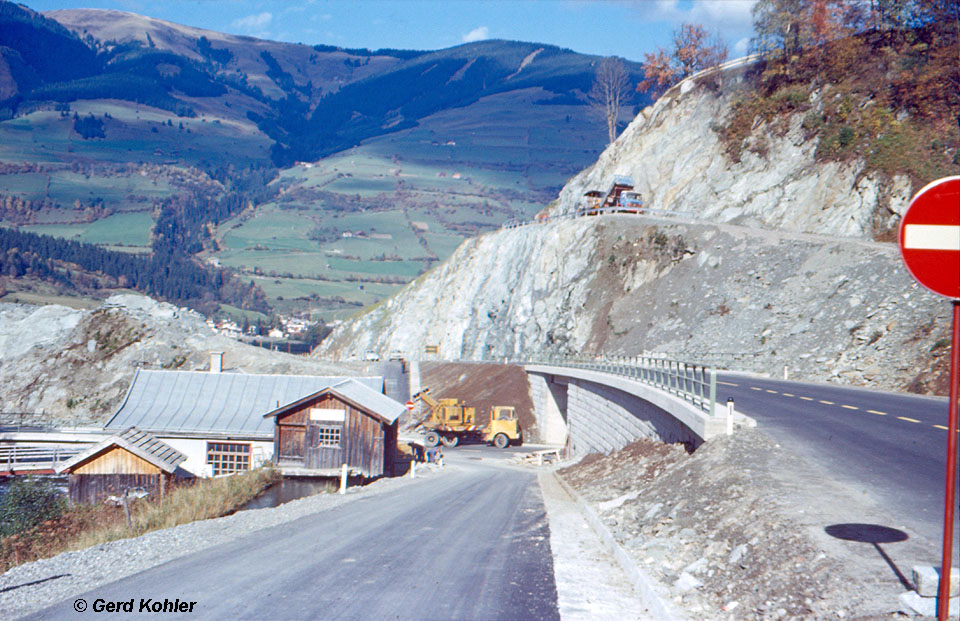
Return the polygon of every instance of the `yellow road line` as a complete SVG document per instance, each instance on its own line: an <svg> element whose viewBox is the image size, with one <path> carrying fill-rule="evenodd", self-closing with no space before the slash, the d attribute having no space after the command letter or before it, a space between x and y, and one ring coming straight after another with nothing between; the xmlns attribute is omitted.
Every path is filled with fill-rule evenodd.
<svg viewBox="0 0 960 621"><path fill-rule="evenodd" d="M887 413L879 411L874 410L870 409L872 410L867 410L868 413L876 414L877 415L887 415Z"/></svg>
<svg viewBox="0 0 960 621"><path fill-rule="evenodd" d="M803 396L798 397L803 400L810 401L814 401L814 399L812 398L807 397Z"/></svg>
<svg viewBox="0 0 960 621"><path fill-rule="evenodd" d="M733 386L739 386L739 384L722 381L718 380L717 383L722 385Z"/></svg>
<svg viewBox="0 0 960 621"><path fill-rule="evenodd" d="M835 403L831 401L823 400L819 400L820 403L830 405L835 405Z"/></svg>
<svg viewBox="0 0 960 621"><path fill-rule="evenodd" d="M782 393L783 396L790 397L795 397L795 395L790 393Z"/></svg>
<svg viewBox="0 0 960 621"><path fill-rule="evenodd" d="M842 408L853 410L859 410L859 408L855 406L847 405L841 405Z"/></svg>
<svg viewBox="0 0 960 621"><path fill-rule="evenodd" d="M940 425L933 425L933 427L944 430L949 430L948 427Z"/></svg>
<svg viewBox="0 0 960 621"><path fill-rule="evenodd" d="M751 386L750 389L753 390L757 391L761 391L764 389L757 387L755 387Z"/></svg>
<svg viewBox="0 0 960 621"><path fill-rule="evenodd" d="M773 394L780 394L776 391L767 389L765 392Z"/></svg>
<svg viewBox="0 0 960 621"><path fill-rule="evenodd" d="M909 422L916 423L920 423L920 421L915 419L910 418L901 416L899 416L896 418Z"/></svg>

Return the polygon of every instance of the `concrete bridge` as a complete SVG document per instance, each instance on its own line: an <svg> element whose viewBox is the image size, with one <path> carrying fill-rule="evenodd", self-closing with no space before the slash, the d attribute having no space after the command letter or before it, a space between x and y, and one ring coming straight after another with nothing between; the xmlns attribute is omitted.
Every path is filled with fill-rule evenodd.
<svg viewBox="0 0 960 621"><path fill-rule="evenodd" d="M567 445L570 456L616 450L639 438L648 438L669 443L686 443L695 447L714 436L731 433L738 426L754 426L753 420L728 408L727 403L716 403L716 378L708 368L657 359L637 358L599 362L532 363L523 365L529 378L541 440L546 443Z"/></svg>

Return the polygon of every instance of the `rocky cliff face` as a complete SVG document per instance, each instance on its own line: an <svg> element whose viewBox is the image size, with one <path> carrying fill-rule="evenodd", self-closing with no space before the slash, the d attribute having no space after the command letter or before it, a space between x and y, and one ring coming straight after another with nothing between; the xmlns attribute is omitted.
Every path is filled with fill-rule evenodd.
<svg viewBox="0 0 960 621"><path fill-rule="evenodd" d="M782 136L757 127L752 140L766 140L768 150L746 151L740 163L730 163L709 124L722 117L729 102L704 88L676 88L637 118L594 166L575 177L563 190L551 213L572 215L587 189L608 189L615 174L631 175L651 208L691 212L687 219L624 215L557 219L486 235L466 242L444 263L391 298L336 329L315 354L322 357L353 357L370 348L385 353L396 348L419 358L427 345L439 345L440 357L471 359L535 356L547 353L632 355L649 352L781 375L786 366L793 377L923 391L946 391L948 305L916 285L902 267L894 244L869 241L875 231L888 228L907 204L911 188L903 178L887 182L864 174L862 164L817 164L812 157L816 146L803 140L799 118L789 119L789 130Z"/></svg>
<svg viewBox="0 0 960 621"><path fill-rule="evenodd" d="M575 176L562 190L554 213L574 213L586 191L610 189L614 175L629 175L650 208L691 213L695 217L714 222L727 222L767 228L869 239L896 224L908 204L913 189L908 178L899 176L891 180L866 172L863 161L822 163L813 159L818 140L803 130L803 114L787 115L777 120L777 129L761 122L748 138L740 162L732 162L713 127L727 116L740 79L735 73L727 76L725 94L721 96L691 80L677 85L639 115L600 157L595 165ZM813 109L830 93L819 90L810 97Z"/></svg>
<svg viewBox="0 0 960 621"><path fill-rule="evenodd" d="M894 245L761 230L741 226L659 221L641 216L621 215L571 220L490 234L462 245L452 259L384 303L336 330L321 346L317 356L350 357L369 349L385 352L396 349L418 357L427 345L439 345L441 358L474 360L549 354L636 355L644 352L781 375L785 366L793 378L838 381L885 388L927 391L946 390L949 305L915 284L902 267Z"/></svg>
<svg viewBox="0 0 960 621"><path fill-rule="evenodd" d="M344 373L343 368L308 359L265 350L213 334L198 313L137 295L116 295L94 311L79 311L60 306L0 305L0 413L33 413L85 422L101 422L114 412L126 393L137 367L195 370L209 368L210 352L224 352L224 368L239 368L247 372L331 375Z"/></svg>

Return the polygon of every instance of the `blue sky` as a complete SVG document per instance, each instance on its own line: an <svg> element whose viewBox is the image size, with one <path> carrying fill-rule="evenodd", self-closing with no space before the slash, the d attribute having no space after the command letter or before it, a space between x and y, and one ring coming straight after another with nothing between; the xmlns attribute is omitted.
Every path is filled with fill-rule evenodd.
<svg viewBox="0 0 960 621"><path fill-rule="evenodd" d="M104 8L128 11L206 29L276 40L364 48L437 49L486 38L512 39L553 44L583 53L618 56L642 62L644 53L669 45L672 32L683 22L700 23L727 41L731 57L745 55L752 31L750 11L754 0L331 0L19 0L31 8L41 11L70 8Z"/></svg>

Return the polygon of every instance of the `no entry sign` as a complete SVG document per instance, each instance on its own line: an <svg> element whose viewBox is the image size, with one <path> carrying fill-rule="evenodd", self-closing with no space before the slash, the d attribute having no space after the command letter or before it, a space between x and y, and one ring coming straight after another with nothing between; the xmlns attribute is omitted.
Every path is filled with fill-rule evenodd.
<svg viewBox="0 0 960 621"><path fill-rule="evenodd" d="M937 294L954 299L960 299L960 175L938 180L921 189L911 202L901 222L899 237L900 250L907 269L918 282Z"/></svg>
<svg viewBox="0 0 960 621"><path fill-rule="evenodd" d="M956 493L958 434L960 427L960 175L937 180L920 190L911 202L901 222L899 240L900 249L906 267L919 283L936 293L952 299L953 312L949 388L943 542L937 604L938 621L946 621L948 614Z"/></svg>

